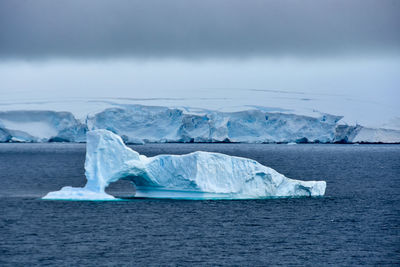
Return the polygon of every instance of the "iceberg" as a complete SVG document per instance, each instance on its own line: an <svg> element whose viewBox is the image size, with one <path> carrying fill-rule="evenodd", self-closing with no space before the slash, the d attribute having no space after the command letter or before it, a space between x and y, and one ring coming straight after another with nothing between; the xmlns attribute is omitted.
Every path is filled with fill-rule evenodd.
<svg viewBox="0 0 400 267"><path fill-rule="evenodd" d="M8 131L4 129L3 130L0 126L0 142L9 142L12 138L12 137Z"/></svg>
<svg viewBox="0 0 400 267"><path fill-rule="evenodd" d="M87 132L87 146L85 166L86 184L84 188L63 187L60 191L50 192L42 199L87 200L111 200L116 199L105 192L106 187L111 183L121 179L129 180L136 188L135 197L185 199L251 199L281 197L311 197L324 195L326 187L326 181L301 181L288 178L274 170L250 159L231 156L223 154L198 151L184 155L160 155L152 157L146 157L127 147L119 136L107 130L101 129Z"/></svg>
<svg viewBox="0 0 400 267"><path fill-rule="evenodd" d="M16 111L4 111L0 112L0 141L5 142L13 141L14 142L52 142L56 141L73 142L84 142L85 140L86 126L77 120L72 113L68 112L42 111L31 111L20 110Z"/></svg>

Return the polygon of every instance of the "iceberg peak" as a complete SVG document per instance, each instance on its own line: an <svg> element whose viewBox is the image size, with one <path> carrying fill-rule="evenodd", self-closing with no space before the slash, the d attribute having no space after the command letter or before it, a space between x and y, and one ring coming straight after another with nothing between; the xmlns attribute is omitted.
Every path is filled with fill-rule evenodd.
<svg viewBox="0 0 400 267"><path fill-rule="evenodd" d="M183 199L250 199L280 197L323 196L326 188L326 181L303 181L290 179L270 168L262 165L255 160L216 153L198 151L184 155L160 155L153 157L146 157L127 147L119 136L107 130L95 130L87 132L87 146L85 166L85 173L87 180L85 187L81 188L64 187L59 191L48 193L43 199L107 200L111 200L115 198L105 193L105 188L111 183L121 179L130 180L136 187L135 197L168 198Z"/></svg>

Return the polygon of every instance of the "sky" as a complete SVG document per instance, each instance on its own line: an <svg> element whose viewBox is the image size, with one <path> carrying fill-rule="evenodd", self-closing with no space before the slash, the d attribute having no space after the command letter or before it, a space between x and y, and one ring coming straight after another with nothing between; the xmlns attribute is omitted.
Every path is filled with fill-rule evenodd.
<svg viewBox="0 0 400 267"><path fill-rule="evenodd" d="M297 113L326 112L345 116L345 122L392 128L400 127L400 114L398 104L400 97L400 1L392 0L281 0L277 1L259 0L204 0L200 1L186 0L84 0L0 0L0 109L23 108L44 108L75 109L77 100L91 99L91 107L107 101L138 103L153 105L188 106L228 110L256 107Z"/></svg>

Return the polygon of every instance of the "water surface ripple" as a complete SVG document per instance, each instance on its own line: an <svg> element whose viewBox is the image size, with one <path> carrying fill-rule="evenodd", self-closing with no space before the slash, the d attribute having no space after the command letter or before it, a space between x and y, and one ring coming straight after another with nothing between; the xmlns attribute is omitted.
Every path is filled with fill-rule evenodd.
<svg viewBox="0 0 400 267"><path fill-rule="evenodd" d="M170 153L181 154L197 150L212 151L251 158L273 168L291 178L309 180L327 180L326 197L320 198L220 201L133 200L129 201L107 202L43 201L40 197L65 185L83 186L85 182L83 169L85 148L84 144L0 144L0 262L1 266L55 265L60 266L112 266L131 265L142 266L197 265L204 266L231 265L240 266L297 265L330 265L339 266L360 265L393 266L400 264L400 145L292 145L228 144L155 144L131 147L148 156ZM124 194L127 189L115 184L113 189L115 194Z"/></svg>

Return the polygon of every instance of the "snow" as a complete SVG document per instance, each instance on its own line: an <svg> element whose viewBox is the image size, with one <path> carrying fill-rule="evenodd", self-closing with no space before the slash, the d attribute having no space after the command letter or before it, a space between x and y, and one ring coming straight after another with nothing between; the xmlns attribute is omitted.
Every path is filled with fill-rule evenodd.
<svg viewBox="0 0 400 267"><path fill-rule="evenodd" d="M218 153L203 152L199 151L184 155L161 155L153 157L146 157L128 148L120 137L107 130L94 130L87 133L87 148L85 166L85 173L87 182L84 188L65 187L58 191L48 193L43 199L107 200L114 199L105 193L105 188L112 182L122 179L130 180L136 187L136 197L143 197L186 199L250 199L280 197L324 196L327 182L321 181L302 181L290 179L270 168L250 159L230 156Z"/></svg>
<svg viewBox="0 0 400 267"><path fill-rule="evenodd" d="M309 116L279 112L272 112L268 109L256 109L226 112L195 108L176 108L127 104L116 104L115 107L109 108L87 115L85 121L78 120L71 112L26 110L0 111L0 142L52 142L56 141L73 142L85 142L85 134L87 130L107 129L121 136L124 142L136 144L172 142L230 142L253 143L305 143L309 142L330 143L338 142L347 143L358 142L381 143L400 143L400 131L396 130L367 128L360 125L341 125L342 116L320 113L315 116Z"/></svg>
<svg viewBox="0 0 400 267"><path fill-rule="evenodd" d="M36 142L60 141L77 142L81 142L85 141L86 126L77 120L71 113L67 112L43 111L27 111L22 110L18 111L6 111L0 112L0 128L4 134L10 136L7 138L3 138L3 141ZM0 134L0 140L2 140Z"/></svg>
<svg viewBox="0 0 400 267"><path fill-rule="evenodd" d="M0 129L0 142L9 142L7 141L11 140L12 136L9 133L9 132L1 128Z"/></svg>
<svg viewBox="0 0 400 267"><path fill-rule="evenodd" d="M334 139L336 124L342 117L326 114L317 118L292 114L275 113L258 110L249 110L237 112L222 112L206 110L197 113L176 108L159 107L135 105L128 105L123 107L107 109L87 118L88 129L108 129L123 137L124 141L131 143L162 142L234 142L257 143L286 142L293 142L305 140L311 142L329 142Z"/></svg>
<svg viewBox="0 0 400 267"><path fill-rule="evenodd" d="M264 111L259 109L234 112L223 112L201 109L196 110L187 108L187 109L136 105L124 105L119 107L106 109L87 118L87 125L89 130L100 129L107 129L121 136L126 143L169 142L231 142L254 143L293 143L316 142L326 143L341 142L379 142L396 143L400 142L400 131L383 129L371 129L360 126L343 125L339 124L342 117L328 114L322 114L317 117Z"/></svg>
<svg viewBox="0 0 400 267"><path fill-rule="evenodd" d="M28 133L32 136L34 136L39 140L47 140L51 138L52 137L57 135L57 130L53 127L47 123L43 121L31 122L24 121L22 122L6 120L2 120L2 123L4 126L6 128L13 131L19 131L23 132L24 131Z"/></svg>
<svg viewBox="0 0 400 267"><path fill-rule="evenodd" d="M91 201L100 200L117 200L114 197L104 192L97 191L93 191L89 189L85 188L76 188L68 186L62 188L62 190L55 192L51 192L46 195L43 199L49 199L70 200L93 200Z"/></svg>
<svg viewBox="0 0 400 267"><path fill-rule="evenodd" d="M387 129L375 129L362 127L357 135L350 141L357 143L362 142L373 143L377 142L386 143L399 143L400 141L400 131Z"/></svg>
<svg viewBox="0 0 400 267"><path fill-rule="evenodd" d="M2 85L0 89L0 110L48 110L72 112L76 118L84 120L87 114L94 114L112 106L113 103L176 107L187 106L229 112L245 110L250 107L270 111L312 116L316 113L322 112L344 116L341 122L351 125L360 124L369 128L384 128L400 130L398 101L399 97L398 85L400 80L399 70L400 60L395 60L395 64L382 57L356 60L350 57L346 59L334 57L328 60L300 60L284 58L278 60L257 58L249 60L223 60L219 61L167 60L109 61L77 62L52 60L46 61L23 61L0 65L0 69Z"/></svg>

